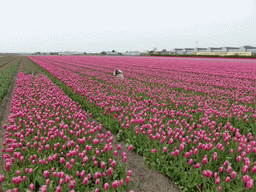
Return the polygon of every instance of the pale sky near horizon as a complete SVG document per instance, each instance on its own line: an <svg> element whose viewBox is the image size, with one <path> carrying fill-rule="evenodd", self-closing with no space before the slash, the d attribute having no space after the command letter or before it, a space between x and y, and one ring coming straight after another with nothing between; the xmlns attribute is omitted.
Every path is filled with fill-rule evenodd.
<svg viewBox="0 0 256 192"><path fill-rule="evenodd" d="M34 0L0 0L0 16L1 20L0 35L0 52L22 52L53 51L76 51L91 52L112 51L113 49L120 52L129 51L139 51L152 50L154 46L159 50L165 49L170 50L174 48L217 47L238 47L246 45L256 46L256 0L216 0L212 1L206 0L157 0L132 0L128 1L116 0L89 0L46 0L42 1Z"/></svg>

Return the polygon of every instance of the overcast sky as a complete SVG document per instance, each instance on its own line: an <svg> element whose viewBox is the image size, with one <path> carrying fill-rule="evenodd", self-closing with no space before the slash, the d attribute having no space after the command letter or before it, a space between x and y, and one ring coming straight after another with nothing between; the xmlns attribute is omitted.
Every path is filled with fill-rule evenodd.
<svg viewBox="0 0 256 192"><path fill-rule="evenodd" d="M159 50L165 49L170 50L174 48L215 47L234 46L239 47L245 45L256 46L256 0L216 0L212 1L208 0L131 0L127 1L121 0L0 0L0 52L26 52L49 51L76 51L91 52L112 51L113 49L120 52L127 51L139 51L152 50L154 46Z"/></svg>

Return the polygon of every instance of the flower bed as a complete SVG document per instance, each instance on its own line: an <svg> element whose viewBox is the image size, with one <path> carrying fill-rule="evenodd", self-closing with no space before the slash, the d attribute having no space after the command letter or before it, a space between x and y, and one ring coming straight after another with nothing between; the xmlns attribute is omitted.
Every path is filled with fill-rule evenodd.
<svg viewBox="0 0 256 192"><path fill-rule="evenodd" d="M86 121L87 113L81 110L81 106L65 95L65 94L60 88L55 86L48 78L41 75L25 75L25 73L19 73L16 88L14 92L10 118L8 119L9 125L4 124L5 134L5 140L3 149L5 164L5 174L0 176L0 181L3 191L56 191L115 191L126 191L130 180L131 170L127 171L126 166L115 159L121 147L119 144L116 151L111 143L114 137L110 137L110 131L106 135L98 133L101 129L102 125L95 126L95 122L90 123ZM124 163L127 159L127 155L123 152L122 157Z"/></svg>
<svg viewBox="0 0 256 192"><path fill-rule="evenodd" d="M119 137L125 139L127 146L131 144L137 152L143 154L146 164L150 163L152 167L167 175L173 180L180 184L185 191L196 191L200 189L209 190L242 190L246 189L255 190L254 182L256 169L255 162L256 144L255 139L256 133L255 129L256 125L255 94L255 75L256 69L254 63L209 61L191 61L187 60L171 61L162 59L154 60L140 58L82 57L57 57L29 57L44 69L48 76L76 101L89 110L107 127ZM123 66L125 81L120 81L111 76L112 70L119 65Z"/></svg>

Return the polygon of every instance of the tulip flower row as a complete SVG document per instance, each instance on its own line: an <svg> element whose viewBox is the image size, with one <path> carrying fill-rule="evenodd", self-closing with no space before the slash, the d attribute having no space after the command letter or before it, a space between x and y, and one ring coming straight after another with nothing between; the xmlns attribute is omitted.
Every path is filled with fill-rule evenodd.
<svg viewBox="0 0 256 192"><path fill-rule="evenodd" d="M6 65L10 63L16 59L18 58L16 57L12 57L14 56L10 57L0 57L0 70Z"/></svg>
<svg viewBox="0 0 256 192"><path fill-rule="evenodd" d="M3 128L6 130L5 135L4 147L2 150L5 163L4 175L0 175L0 183L5 191L59 191L65 191L68 189L71 191L125 191L128 187L131 177L132 170L128 170L124 163L120 163L119 159L117 158L118 152L121 148L119 144L116 151L112 145L113 138L109 130L106 135L100 133L102 125L100 124L96 126L94 122L90 123L86 121L87 113L81 110L81 106L68 97L60 88L55 86L48 78L41 75L25 75L25 73L19 73L12 101L11 114L8 120L9 124L5 124ZM127 157L127 153L122 153L122 161L126 163ZM26 69L27 64L23 64L21 69Z"/></svg>
<svg viewBox="0 0 256 192"><path fill-rule="evenodd" d="M27 74L31 74L36 75L38 72L38 68L34 65L32 61L26 57L23 57L23 63L21 67L20 71L25 73Z"/></svg>
<svg viewBox="0 0 256 192"><path fill-rule="evenodd" d="M8 91L10 85L14 75L16 72L19 65L21 61L21 59L20 58L16 58L14 61L13 58L11 57L4 60L8 62L8 64L5 63L1 69L0 67L0 103L1 103L4 97ZM12 58L12 61L9 60L11 60ZM1 63L0 64L1 67ZM0 61L1 62L1 59Z"/></svg>
<svg viewBox="0 0 256 192"><path fill-rule="evenodd" d="M156 169L167 175L188 190L194 190L202 188L215 188L219 190L246 188L255 190L253 183L254 178L256 145L255 138L255 82L255 66L249 62L225 62L161 59L139 58L89 57L57 57L30 57L30 59L46 70L49 76L62 87L65 92L73 97L77 102L86 107L94 114L101 115L103 123L110 124L113 132L126 139L127 145L132 144L134 149L144 155L145 163L150 163ZM118 65L122 66L125 77L124 81L119 81L110 74ZM240 182L244 178L249 178L250 182Z"/></svg>
<svg viewBox="0 0 256 192"><path fill-rule="evenodd" d="M17 59L17 57L9 56L7 57L0 57L0 70L2 68L7 64L16 59Z"/></svg>

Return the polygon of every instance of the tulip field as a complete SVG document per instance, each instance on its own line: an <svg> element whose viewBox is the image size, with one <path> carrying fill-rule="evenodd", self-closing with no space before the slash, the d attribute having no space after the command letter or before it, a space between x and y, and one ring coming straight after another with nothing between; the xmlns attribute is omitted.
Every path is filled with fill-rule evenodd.
<svg viewBox="0 0 256 192"><path fill-rule="evenodd" d="M128 187L132 170L127 170L126 166L118 161L114 160L121 148L119 144L116 151L111 143L114 137L110 137L110 130L106 135L98 133L101 129L102 125L95 126L95 122L90 123L86 121L87 113L81 110L81 106L65 95L65 93L50 80L46 77L40 74L34 75L29 73L35 70L29 61L25 58L21 65L21 73L18 74L17 85L13 94L11 112L9 119L9 125L5 124L3 128L6 130L5 135L5 142L2 144L7 147L2 149L5 166L4 168L6 175L0 175L0 181L3 185L2 191L67 191L93 191L112 191L116 189L119 191L125 191ZM127 159L127 155L123 153L121 158L124 163Z"/></svg>
<svg viewBox="0 0 256 192"><path fill-rule="evenodd" d="M136 57L59 56L32 56L23 59L15 90L13 94L11 112L8 124L4 124L5 134L5 140L3 144L4 174L0 175L0 181L3 191L128 191L130 178L132 180L132 170L127 170L126 161L128 157L124 152L121 159L116 159L120 148L119 144L115 150L111 143L110 132L116 135L118 140L124 140L129 151L133 151L143 156L144 164L149 165L176 183L184 191L256 191L254 183L256 179L256 111L255 107L256 85L256 62L250 60L191 59ZM124 80L119 80L113 76L113 72L117 67L124 72ZM99 124L87 122L87 114L93 117ZM110 131L105 135L100 133L103 126Z"/></svg>

